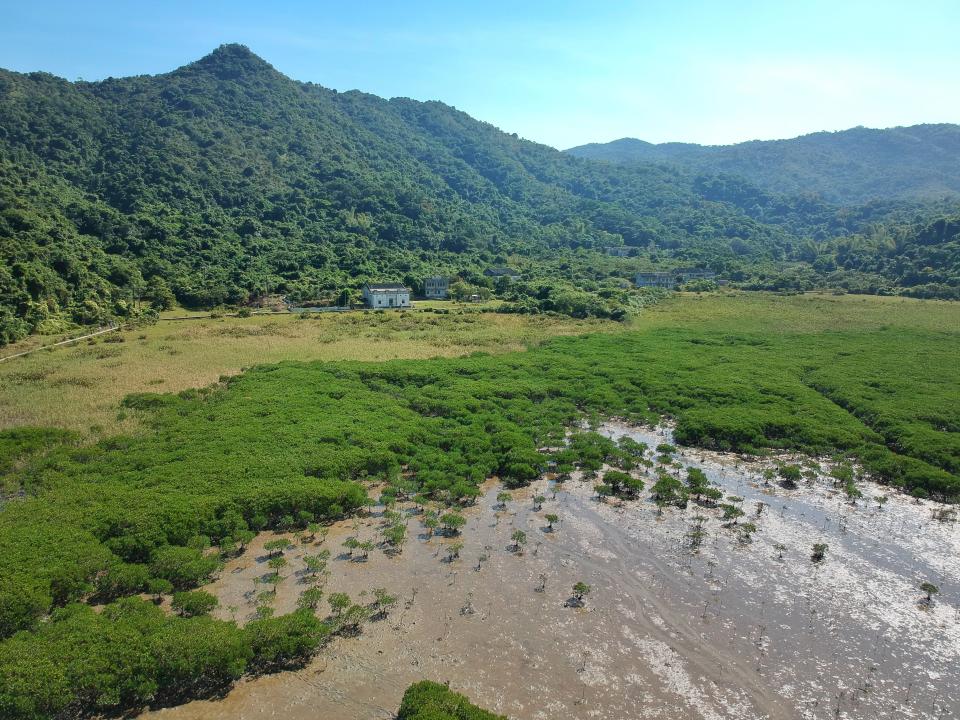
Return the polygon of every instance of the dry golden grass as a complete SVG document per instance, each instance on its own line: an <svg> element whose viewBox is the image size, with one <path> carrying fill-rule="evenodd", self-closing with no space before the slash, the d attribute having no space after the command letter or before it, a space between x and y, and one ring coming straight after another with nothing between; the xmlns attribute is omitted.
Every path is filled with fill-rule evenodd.
<svg viewBox="0 0 960 720"><path fill-rule="evenodd" d="M171 392L207 385L251 365L288 360L377 360L460 356L474 352L501 352L520 350L557 335L623 330L621 323L481 313L439 315L431 312L412 311L403 313L316 314L303 321L292 315L255 315L251 317L170 321L33 354L0 363L0 428L27 425L54 426L101 434L135 429L135 421L117 410L119 401L133 392ZM29 344L4 348L5 356L36 345L36 337Z"/></svg>

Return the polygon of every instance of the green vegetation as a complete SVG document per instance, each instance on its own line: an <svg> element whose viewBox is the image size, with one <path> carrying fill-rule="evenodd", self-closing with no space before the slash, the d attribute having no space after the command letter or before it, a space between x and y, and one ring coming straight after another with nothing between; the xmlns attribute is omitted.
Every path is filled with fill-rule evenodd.
<svg viewBox="0 0 960 720"><path fill-rule="evenodd" d="M164 75L71 83L43 73L0 73L0 345L34 333L153 315L174 305L211 308L279 292L293 301L331 303L356 300L359 286L369 278L401 280L417 291L425 275L440 273L459 278L454 292L497 296L514 312L557 312L579 317L624 318L647 301L647 294L629 290L636 270L705 264L745 287L775 289L834 287L869 293L911 292L928 298L959 296L956 204L919 209L871 201L857 208L839 207L809 196L805 187L788 196L766 191L733 176L704 174L652 164L621 166L579 159L500 131L444 104L339 92L288 79L242 46L226 45L196 62ZM490 279L483 271L495 265L515 265L524 275L519 283ZM609 257L606 247L629 247L632 257Z"/></svg>
<svg viewBox="0 0 960 720"><path fill-rule="evenodd" d="M98 613L91 607L75 604L58 611L34 633L22 633L0 644L0 716L13 720L44 720L53 717L111 714L148 705L178 702L222 690L247 671L260 672L300 662L316 650L328 635L328 629L311 614L299 612L278 618L254 621L245 628L206 617L178 618L166 616L161 609L137 598L123 598Z"/></svg>
<svg viewBox="0 0 960 720"><path fill-rule="evenodd" d="M286 360L380 360L462 356L477 352L506 352L526 349L554 336L625 329L621 323L540 315L497 314L472 306L440 314L429 308L401 313L318 313L301 320L295 315L255 315L250 318L201 319L181 322L164 322L116 334L123 343L106 343L97 339L0 363L0 428L19 427L16 440L0 441L0 473L4 467L7 449L21 454L28 446L26 433L35 433L30 445L40 449L49 444L46 434L57 432L26 429L24 425L61 427L88 436L95 427L97 435L137 429L136 416L128 412L117 414L117 406L126 395L142 392L175 392L208 385L251 365Z"/></svg>
<svg viewBox="0 0 960 720"><path fill-rule="evenodd" d="M920 590L925 593L925 601L928 605L932 604L933 596L940 592L939 587L929 582L923 582L920 586Z"/></svg>
<svg viewBox="0 0 960 720"><path fill-rule="evenodd" d="M688 143L653 144L630 138L573 148L567 151L575 156L617 162L667 162L699 171L737 176L769 191L794 194L815 193L842 204L865 203L875 199L936 198L960 195L960 126L953 124L929 124L885 129L854 128L838 132L821 132L785 140L753 141L726 146L705 146Z"/></svg>
<svg viewBox="0 0 960 720"><path fill-rule="evenodd" d="M470 703L464 695L451 691L447 686L431 681L422 681L408 687L404 694L397 716L397 720L506 720L506 716L500 716L483 710Z"/></svg>
<svg viewBox="0 0 960 720"><path fill-rule="evenodd" d="M217 598L213 595L204 591L181 591L173 594L171 606L177 613L184 617L192 617L209 614L218 604Z"/></svg>
<svg viewBox="0 0 960 720"><path fill-rule="evenodd" d="M612 415L633 422L673 417L677 442L750 453L773 448L833 453L861 464L865 475L910 492L953 501L960 493L960 401L956 310L939 303L850 299L776 300L751 297L669 303L637 321L634 332L556 339L529 352L444 359L327 363L285 363L261 366L202 390L129 396L123 407L140 418L145 431L82 445L70 434L9 433L0 442L8 461L4 480L11 499L0 509L0 694L0 713L15 718L44 717L70 707L75 714L105 713L176 693L199 694L250 669L275 668L297 660L329 631L308 610L321 596L308 597L306 615L271 617L269 602L261 603L263 619L242 629L207 617L165 616L160 608L125 596L190 591L218 569L221 547L267 529L302 530L367 508L365 486L386 484L385 497L421 497L440 511L423 515L455 538L467 522L459 508L475 501L479 483L496 475L507 487L523 485L546 470L550 461L596 474L606 466L602 486L631 494L626 468L643 461L642 447L581 431L553 457L537 448L562 447L570 426ZM662 474L652 489L659 502L677 504L707 493L701 478L688 471L685 482ZM340 592L326 596L340 632L355 633L371 611ZM267 550L282 559L290 541L280 537ZM811 302L844 312L810 315ZM86 675L115 661L97 682ZM190 645L171 651L168 641ZM105 602L102 614L88 606Z"/></svg>

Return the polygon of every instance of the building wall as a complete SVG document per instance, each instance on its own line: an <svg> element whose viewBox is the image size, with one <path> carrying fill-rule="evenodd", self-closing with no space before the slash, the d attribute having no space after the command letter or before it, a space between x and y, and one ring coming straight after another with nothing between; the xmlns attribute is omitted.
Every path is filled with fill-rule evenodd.
<svg viewBox="0 0 960 720"><path fill-rule="evenodd" d="M657 273L649 275L638 274L635 279L635 285L638 287L654 287L673 288L676 281L672 273Z"/></svg>
<svg viewBox="0 0 960 720"><path fill-rule="evenodd" d="M442 299L448 297L449 281L447 278L426 278L424 281L424 295L428 298Z"/></svg>
<svg viewBox="0 0 960 720"><path fill-rule="evenodd" d="M410 296L408 291L393 291L389 292L370 292L365 294L365 299L369 308L384 309L403 307L410 307Z"/></svg>

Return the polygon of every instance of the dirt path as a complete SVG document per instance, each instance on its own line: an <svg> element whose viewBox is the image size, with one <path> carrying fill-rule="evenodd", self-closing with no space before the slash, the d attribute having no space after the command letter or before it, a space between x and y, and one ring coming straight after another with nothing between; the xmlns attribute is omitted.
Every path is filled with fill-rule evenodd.
<svg viewBox="0 0 960 720"><path fill-rule="evenodd" d="M768 509L758 520L754 542L744 547L712 517L707 540L696 554L686 546L690 520L700 509L657 511L643 500L620 507L595 501L589 482L568 482L555 498L547 480L514 495L506 511L497 510L493 486L469 512L460 561L444 561L446 540L424 536L416 513L409 514L410 540L399 558L373 552L367 562L350 561L340 546L346 535L376 538L380 517L335 526L324 544L333 554L328 591L347 591L354 600L369 601L371 588L384 586L403 598L389 619L367 624L360 638L336 640L303 670L243 682L222 700L200 701L143 715L151 720L356 719L392 717L405 686L421 677L447 682L485 706L519 720L564 717L588 718L821 719L842 718L956 717L960 634L953 606L958 539L955 526L936 525L919 534L913 527L928 508L893 498L884 513L848 510L825 489L773 494L736 457L689 453L681 461L701 465L728 493L766 498ZM266 573L263 535L209 587L221 598L220 616L246 621L253 614L253 578ZM902 577L925 563L940 567L945 577L943 600L931 610L918 607L915 577ZM301 588L302 555L318 549L304 545L290 552L291 565L278 593L277 613L291 611ZM594 587L585 608L565 607L574 583L581 580ZM820 537L831 544L830 558L821 568L809 562L809 544ZM513 530L522 529L529 539L522 555L511 551ZM545 512L561 515L556 532L545 532ZM533 511L531 497L540 492L549 498L541 512ZM776 560L775 542L787 544L786 561ZM474 569L481 554L490 556L479 571ZM847 515L842 528L835 518L838 511ZM612 435L629 430L611 425Z"/></svg>
<svg viewBox="0 0 960 720"><path fill-rule="evenodd" d="M24 351L1 357L0 357L1 362L28 355L36 352L66 345L78 342L104 334L121 330L123 326L117 325L77 337L41 346Z"/></svg>

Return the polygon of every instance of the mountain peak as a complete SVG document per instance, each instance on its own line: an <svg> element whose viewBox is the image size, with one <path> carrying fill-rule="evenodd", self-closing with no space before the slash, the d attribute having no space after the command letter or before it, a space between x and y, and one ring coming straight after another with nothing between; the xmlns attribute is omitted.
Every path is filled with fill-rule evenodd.
<svg viewBox="0 0 960 720"><path fill-rule="evenodd" d="M188 68L206 71L221 79L233 79L254 74L271 73L277 72L270 64L254 53L247 46L237 43L222 44L210 53L199 60L187 66Z"/></svg>

